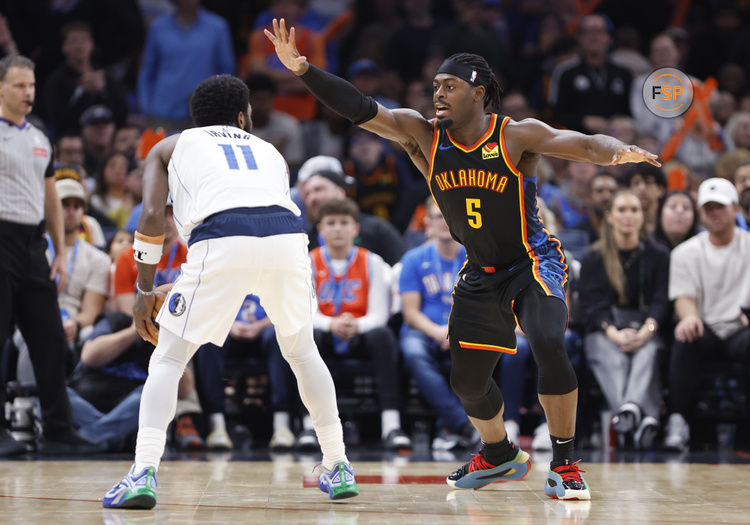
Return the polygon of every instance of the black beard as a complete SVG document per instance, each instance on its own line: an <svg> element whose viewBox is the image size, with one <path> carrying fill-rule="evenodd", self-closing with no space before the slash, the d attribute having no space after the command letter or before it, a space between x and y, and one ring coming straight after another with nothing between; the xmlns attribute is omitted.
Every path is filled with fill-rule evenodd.
<svg viewBox="0 0 750 525"><path fill-rule="evenodd" d="M446 130L453 126L453 120L449 118L445 118L441 119L439 117L436 121L436 127L441 130Z"/></svg>

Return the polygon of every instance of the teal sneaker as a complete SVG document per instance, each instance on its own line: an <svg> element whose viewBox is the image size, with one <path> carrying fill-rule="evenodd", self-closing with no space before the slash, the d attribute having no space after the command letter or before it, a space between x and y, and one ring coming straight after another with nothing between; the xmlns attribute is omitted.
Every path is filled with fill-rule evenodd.
<svg viewBox="0 0 750 525"><path fill-rule="evenodd" d="M330 471L321 465L322 472L319 478L319 485L320 490L329 494L330 499L335 500L353 497L359 494L358 488L355 480L352 466L344 461L340 462Z"/></svg>
<svg viewBox="0 0 750 525"><path fill-rule="evenodd" d="M490 483L520 480L524 478L530 470L532 463L530 455L519 448L517 453L513 459L499 465L493 465L487 462L481 452L477 454L467 463L460 467L446 478L447 484L453 488L470 489L478 489Z"/></svg>
<svg viewBox="0 0 750 525"><path fill-rule="evenodd" d="M149 509L153 508L156 504L156 495L155 490L157 486L156 471L154 467L148 467L144 469L136 475L135 470L135 465L133 465L128 473L122 480L106 493L103 499L102 506L108 508Z"/></svg>
<svg viewBox="0 0 750 525"><path fill-rule="evenodd" d="M544 491L547 496L552 498L564 500L591 500L590 490L588 485L581 474L586 471L577 466L580 460L570 464L562 465L550 470L545 483Z"/></svg>

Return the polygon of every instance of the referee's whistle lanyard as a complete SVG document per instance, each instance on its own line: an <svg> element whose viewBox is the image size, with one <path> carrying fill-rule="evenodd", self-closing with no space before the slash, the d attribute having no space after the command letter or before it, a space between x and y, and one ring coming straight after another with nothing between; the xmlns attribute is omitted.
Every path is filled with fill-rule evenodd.
<svg viewBox="0 0 750 525"><path fill-rule="evenodd" d="M356 256L357 251L356 247L352 247L345 266L340 275L335 274L332 263L327 247L323 246L321 252L323 259L329 271L331 277L329 281L333 292L332 300L334 304L334 316L340 315L345 292L346 290L348 272Z"/></svg>
<svg viewBox="0 0 750 525"><path fill-rule="evenodd" d="M80 241L77 237L73 248L73 252L67 267L67 274L70 279L72 273L77 256ZM54 246L48 234L46 237L47 239L48 249L50 253L51 259L54 261L56 253ZM59 282L59 275L55 274L55 283L58 284Z"/></svg>
<svg viewBox="0 0 750 525"><path fill-rule="evenodd" d="M173 269L172 266L177 250L177 241L173 241L173 245L169 255L165 269L161 270L157 270L154 281L154 287L160 286L175 281L172 279L173 273L179 269Z"/></svg>

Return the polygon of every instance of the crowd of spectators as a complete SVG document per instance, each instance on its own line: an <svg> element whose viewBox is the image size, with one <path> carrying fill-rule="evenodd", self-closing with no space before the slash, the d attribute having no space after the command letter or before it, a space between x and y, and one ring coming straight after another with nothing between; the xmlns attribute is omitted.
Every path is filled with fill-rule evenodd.
<svg viewBox="0 0 750 525"><path fill-rule="evenodd" d="M497 111L514 119L539 118L557 127L611 135L659 154L664 165L604 166L547 158L538 165L540 211L547 228L562 240L570 270L568 350L580 374L593 377L621 446L653 447L662 435L668 448L683 449L690 444L690 425L700 414L701 371L711 368L720 380L742 368L740 386L749 390L750 332L746 307L750 307L750 101L750 8L743 3L723 2L600 2L594 13L585 4L571 1L425 0L273 0L244 3L215 0L76 0L46 3L0 1L0 55L20 53L36 61L37 95L30 121L48 134L54 145L55 179L64 212L69 282L58 298L72 364L68 392L81 434L118 450L136 430L138 402L152 347L138 338L131 319L136 272L130 245L140 210L142 165L149 148L163 136L190 127L187 98L198 83L212 74L237 73L250 87L254 133L275 145L289 163L294 197L304 211L319 300L315 337L327 362L350 357L372 363L385 447L410 447L402 426L403 376L410 377L435 415L433 447L444 449L471 445L477 439L447 382L446 336L451 289L465 255L451 238L422 177L399 146L352 125L316 102L298 79L281 65L262 31L278 16L296 27L298 50L312 63L342 76L386 107L410 107L432 119L432 79L442 59L455 52L475 52L487 58L505 92ZM269 370L274 449L316 445L308 416L300 412L288 365L281 358L272 327L256 297L248 296L222 349L205 344L181 380L174 443L183 448L232 448L224 413L224 358L260 357ZM511 440L521 433L521 416L536 413L528 345L519 329L517 356L504 356L498 371ZM693 80L697 96L683 117L665 119L648 112L641 94L644 77L661 66L679 68ZM173 282L187 251L168 216L165 246L155 285ZM18 332L4 346L4 374L33 389L34 376ZM543 419L535 418L534 448L550 448Z"/></svg>

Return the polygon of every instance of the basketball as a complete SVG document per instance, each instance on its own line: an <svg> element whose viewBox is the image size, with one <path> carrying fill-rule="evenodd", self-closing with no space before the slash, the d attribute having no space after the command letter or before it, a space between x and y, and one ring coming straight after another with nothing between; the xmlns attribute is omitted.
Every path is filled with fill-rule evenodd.
<svg viewBox="0 0 750 525"><path fill-rule="evenodd" d="M154 305L151 314L151 318L154 323L156 323L156 319L161 308L165 301L167 296L173 285L173 283L168 283L159 286L155 289L154 293L155 299Z"/></svg>

